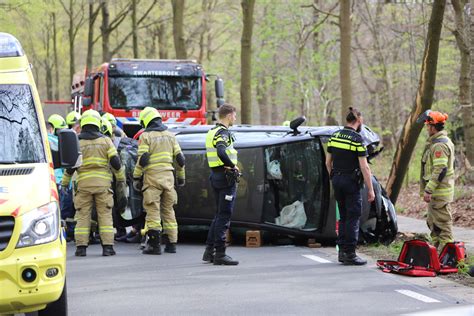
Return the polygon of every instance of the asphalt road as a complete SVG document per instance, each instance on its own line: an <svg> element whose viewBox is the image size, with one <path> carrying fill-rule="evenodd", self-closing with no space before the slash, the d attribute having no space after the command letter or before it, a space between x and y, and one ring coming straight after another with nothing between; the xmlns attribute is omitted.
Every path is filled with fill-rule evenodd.
<svg viewBox="0 0 474 316"><path fill-rule="evenodd" d="M345 266L338 264L335 248L323 248L315 249L291 246L267 246L259 248L248 248L237 246L228 247L228 253L241 262L239 266L216 266L200 261L205 246L194 244L179 244L177 254L163 254L159 256L142 255L135 244L119 244L115 246L118 255L111 257L102 257L100 245L88 246L88 257L74 257L74 246L70 243L68 247L67 279L70 315L223 315L276 315L394 315L443 309L442 314L457 315L467 311L467 315L474 315L474 309L469 300L474 300L473 290L439 278L412 278L383 273L376 269L373 261L364 267ZM446 312L444 309L453 307L458 309Z"/></svg>

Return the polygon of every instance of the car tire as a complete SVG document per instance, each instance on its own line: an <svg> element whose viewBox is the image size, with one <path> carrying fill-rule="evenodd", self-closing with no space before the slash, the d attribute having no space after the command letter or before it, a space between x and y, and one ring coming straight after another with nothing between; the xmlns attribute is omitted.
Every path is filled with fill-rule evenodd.
<svg viewBox="0 0 474 316"><path fill-rule="evenodd" d="M45 309L38 311L38 316L54 315L61 316L67 316L68 314L67 290L66 282L67 281L65 281L62 293L58 300L47 305Z"/></svg>

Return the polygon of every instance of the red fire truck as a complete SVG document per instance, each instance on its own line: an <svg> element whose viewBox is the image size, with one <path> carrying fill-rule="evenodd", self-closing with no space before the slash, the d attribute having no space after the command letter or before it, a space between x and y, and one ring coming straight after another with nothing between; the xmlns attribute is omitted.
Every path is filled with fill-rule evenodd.
<svg viewBox="0 0 474 316"><path fill-rule="evenodd" d="M169 125L197 125L206 124L207 111L206 100L206 84L209 76L216 76L215 85L216 97L218 106L223 103L223 80L215 75L206 75L201 65L191 60L154 60L132 59L112 59L109 63L105 63L86 76L82 104L82 111L94 109L100 112L107 112L113 114L117 120L117 125L123 129L127 135L132 136L140 129L138 118L140 110L147 106L151 106L157 108L163 116L163 122Z"/></svg>

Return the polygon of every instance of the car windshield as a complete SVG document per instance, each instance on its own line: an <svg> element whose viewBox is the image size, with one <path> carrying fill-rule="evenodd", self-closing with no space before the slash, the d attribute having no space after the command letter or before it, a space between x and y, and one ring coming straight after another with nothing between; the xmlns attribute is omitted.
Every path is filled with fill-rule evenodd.
<svg viewBox="0 0 474 316"><path fill-rule="evenodd" d="M109 101L112 107L117 109L138 108L140 109L149 106L164 110L198 110L201 106L202 92L201 77L175 77L169 76L157 77L117 76L109 76Z"/></svg>
<svg viewBox="0 0 474 316"><path fill-rule="evenodd" d="M0 164L29 163L33 163L46 162L41 133L33 100L31 91L29 85L17 84L18 85L0 84Z"/></svg>

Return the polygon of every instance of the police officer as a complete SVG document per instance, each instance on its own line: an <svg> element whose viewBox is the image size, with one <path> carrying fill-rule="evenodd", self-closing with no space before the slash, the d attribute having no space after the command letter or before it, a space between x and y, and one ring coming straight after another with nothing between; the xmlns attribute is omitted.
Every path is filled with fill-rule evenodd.
<svg viewBox="0 0 474 316"><path fill-rule="evenodd" d="M361 191L362 181L361 174L368 189L368 202L374 201L375 197L371 179L372 177L367 158L368 154L366 149L362 143L362 138L359 132L363 123L363 118L360 112L356 109L350 107L346 119L347 123L345 127L332 135L328 143L326 162L326 166L332 180L335 198L338 204L340 215L338 238L339 254L339 261L346 265L365 265L367 261L357 256L355 252L359 233L359 223L362 207L362 202Z"/></svg>
<svg viewBox="0 0 474 316"><path fill-rule="evenodd" d="M148 241L142 254L161 255L160 236L163 230L162 240L165 245L165 252L175 253L178 236L178 228L173 207L177 202L177 195L175 188L174 163L176 168L178 186L185 186L185 159L183 154L174 134L168 131L166 126L162 122L161 115L156 108L147 107L140 112L140 123L145 129L139 139L138 158L133 175L134 181L134 188L143 192L143 206L146 211L145 227L147 227L147 233Z"/></svg>
<svg viewBox="0 0 474 316"><path fill-rule="evenodd" d="M429 136L422 156L421 165L420 194L428 205L428 212L427 223L430 229L433 243L440 251L446 243L453 241L452 226L452 217L450 204L453 200L454 190L454 146L444 129L445 123L449 115L434 111L428 110L419 117L418 122L424 122Z"/></svg>
<svg viewBox="0 0 474 316"><path fill-rule="evenodd" d="M208 164L211 169L210 179L211 185L214 191L217 209L215 216L210 226L206 243L206 248L202 260L208 262L212 262L216 265L237 265L239 262L226 255L226 250L225 246L226 238L226 232L229 227L232 213L236 197L237 183L240 172L237 166L237 152L233 146L234 141L233 136L228 129L236 120L236 111L235 107L229 104L224 104L218 108L218 122L215 127L208 131L206 138L206 149Z"/></svg>
<svg viewBox="0 0 474 316"><path fill-rule="evenodd" d="M80 149L83 157L83 164L77 169L78 177L78 186L74 201L77 223L75 228L76 256L86 256L86 249L88 245L91 220L91 214L94 203L97 210L99 226L99 231L103 248L102 256L109 256L116 255L113 248L114 240L114 232L112 224L112 215L113 199L111 187L112 176L109 164L114 172L121 172L121 163L116 150L110 139L100 133L101 121L100 114L94 110L88 110L82 114L81 125L82 130L79 136ZM74 171L68 169L65 174L62 183L63 186L67 186Z"/></svg>

